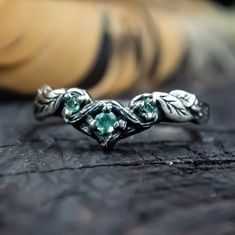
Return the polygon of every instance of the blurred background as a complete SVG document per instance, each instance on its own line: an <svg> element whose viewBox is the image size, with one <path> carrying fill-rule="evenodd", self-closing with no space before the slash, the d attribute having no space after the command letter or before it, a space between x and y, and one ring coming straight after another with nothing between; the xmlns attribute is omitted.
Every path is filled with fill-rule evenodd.
<svg viewBox="0 0 235 235"><path fill-rule="evenodd" d="M211 89L217 89L235 82L235 1L227 0L96 0L0 0L0 93L11 92L13 97L20 95L34 95L37 89L42 85L47 84L55 88L76 86L82 88L88 89L94 98L127 96L142 92L168 88L190 88L190 90Z"/></svg>

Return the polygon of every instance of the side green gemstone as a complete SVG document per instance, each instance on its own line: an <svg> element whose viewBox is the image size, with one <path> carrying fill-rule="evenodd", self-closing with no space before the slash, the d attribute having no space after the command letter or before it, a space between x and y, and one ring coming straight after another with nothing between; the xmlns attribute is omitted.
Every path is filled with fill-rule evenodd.
<svg viewBox="0 0 235 235"><path fill-rule="evenodd" d="M95 124L98 131L103 135L107 135L112 133L115 129L115 123L117 122L117 118L115 114L112 112L103 112L101 113L96 115L95 120Z"/></svg>
<svg viewBox="0 0 235 235"><path fill-rule="evenodd" d="M66 98L68 99L65 101L65 106L68 110L72 112L76 112L79 111L80 107L80 105L77 99L78 97L74 95L70 95Z"/></svg>
<svg viewBox="0 0 235 235"><path fill-rule="evenodd" d="M157 109L155 104L154 104L152 100L148 99L146 99L145 101L144 99L142 106L139 110L140 115L145 118L148 117L150 118L153 117Z"/></svg>

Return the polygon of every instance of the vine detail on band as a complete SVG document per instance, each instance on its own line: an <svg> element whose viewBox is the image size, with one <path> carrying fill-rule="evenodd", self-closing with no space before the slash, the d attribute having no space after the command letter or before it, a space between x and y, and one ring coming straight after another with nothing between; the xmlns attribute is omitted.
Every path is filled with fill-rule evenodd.
<svg viewBox="0 0 235 235"><path fill-rule="evenodd" d="M207 121L209 114L209 110L207 104L198 100L195 95L181 90L175 90L168 93L161 92L145 93L133 98L126 108L118 102L113 100L93 100L85 90L77 88L65 89L60 89L54 90L48 86L44 86L38 90L38 94L35 101L35 115L39 120L51 116L59 116L63 118L65 122L72 125L77 129L97 140L102 147L107 148L113 147L118 140L143 131L160 122L185 122L189 121L197 123L201 123Z"/></svg>

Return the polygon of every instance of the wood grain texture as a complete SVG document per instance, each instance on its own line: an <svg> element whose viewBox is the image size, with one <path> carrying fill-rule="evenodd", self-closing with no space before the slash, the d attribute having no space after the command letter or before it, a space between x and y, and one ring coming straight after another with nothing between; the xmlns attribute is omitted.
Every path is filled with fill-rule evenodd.
<svg viewBox="0 0 235 235"><path fill-rule="evenodd" d="M121 141L112 152L103 152L96 142L78 132L71 127L50 121L43 123L39 123L33 120L31 102L26 100L1 102L0 107L0 235L42 234L49 235L53 234L62 235L84 234L101 235L111 234L140 235L180 235L235 234L235 123L234 96L234 85L221 91L215 90L208 91L201 89L197 94L211 104L212 118L208 125L197 127L191 125L169 126L159 126L134 137Z"/></svg>

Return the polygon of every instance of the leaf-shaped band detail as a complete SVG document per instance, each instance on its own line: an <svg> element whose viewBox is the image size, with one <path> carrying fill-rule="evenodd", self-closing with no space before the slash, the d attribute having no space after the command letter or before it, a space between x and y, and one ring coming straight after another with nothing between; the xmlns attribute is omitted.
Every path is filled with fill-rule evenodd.
<svg viewBox="0 0 235 235"><path fill-rule="evenodd" d="M115 144L118 140L145 130L157 123L170 121L177 122L184 122L189 121L199 123L208 119L209 115L208 105L198 100L194 94L179 90L174 90L169 93L157 92L142 94L133 98L127 107L125 107L116 101L112 100L100 100L94 101L86 91L78 88L52 90L49 86L45 86L38 90L38 94L35 101L35 114L37 118L44 118L53 115L61 116L65 121L86 134L93 137L104 147L110 147Z"/></svg>

